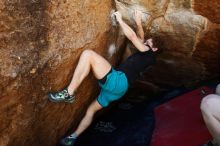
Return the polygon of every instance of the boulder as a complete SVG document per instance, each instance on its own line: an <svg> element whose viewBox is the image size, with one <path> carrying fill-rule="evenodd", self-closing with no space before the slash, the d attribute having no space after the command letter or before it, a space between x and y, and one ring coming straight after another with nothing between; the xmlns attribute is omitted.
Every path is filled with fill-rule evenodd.
<svg viewBox="0 0 220 146"><path fill-rule="evenodd" d="M220 53L220 43L219 39L220 37L219 33L220 29L219 18L220 11L219 6L220 2L217 0L212 1L204 0L201 1L197 0L193 1L187 0L181 0L177 1L173 0L151 0L147 1L141 0L115 0L117 9L123 14L123 17L129 24L134 25L134 21L132 17L133 10L138 9L144 13L143 19L143 23L147 36L153 36L158 37L163 41L161 48L163 48L163 52L158 57L157 65L155 66L144 74L144 82L152 84L152 88L159 87L158 89L162 87L164 88L169 87L178 87L182 86L189 87L197 85L203 81L220 78L220 69L219 67L220 61L219 57Z"/></svg>
<svg viewBox="0 0 220 146"><path fill-rule="evenodd" d="M21 146L52 146L56 145L59 139L69 130L73 131L84 114L88 106L97 96L99 89L92 73L85 79L77 92L77 100L72 104L67 104L63 103L57 104L49 102L47 98L47 93L51 91L56 91L62 89L67 86L71 78L82 50L91 49L101 54L114 65L118 63L123 53L123 49L125 45L125 38L119 29L112 25L110 14L116 9L122 12L123 18L135 29L135 25L132 15L134 9L139 9L144 13L143 18L143 23L147 36L158 36L164 43L164 52L158 56L158 63L152 68L145 73L144 81L148 82L147 86L152 86L155 91L167 86L177 87L182 86L191 86L196 85L202 81L219 77L220 71L219 65L220 48L219 33L220 29L219 22L219 1L197 0L193 1L187 0L119 0L111 1L107 0L101 1L93 0L95 1L65 0L61 1L49 0L0 0L0 7L0 87L0 146L12 146L16 145Z"/></svg>
<svg viewBox="0 0 220 146"><path fill-rule="evenodd" d="M22 146L54 146L63 135L70 129L74 128L85 112L86 108L97 95L98 91L98 85L91 73L85 80L77 93L77 100L72 104L67 104L63 103L59 104L52 103L47 100L47 92L60 90L67 86L71 78L80 54L83 50L90 49L95 51L101 54L113 64L117 61L116 47L121 45L117 38L117 30L111 26L110 12L112 11L114 3L111 1L83 1L77 0L71 1L67 0L61 1L47 0L49 1L39 0L2 0L0 3L0 61L0 113L0 146L13 146L17 145Z"/></svg>

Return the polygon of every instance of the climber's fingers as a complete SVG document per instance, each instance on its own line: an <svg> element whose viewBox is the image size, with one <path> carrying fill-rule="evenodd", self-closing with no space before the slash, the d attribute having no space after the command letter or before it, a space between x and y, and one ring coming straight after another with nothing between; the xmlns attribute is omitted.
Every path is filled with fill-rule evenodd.
<svg viewBox="0 0 220 146"><path fill-rule="evenodd" d="M122 16L120 12L118 11L117 11L113 13L115 16L117 21L121 20L122 18Z"/></svg>
<svg viewBox="0 0 220 146"><path fill-rule="evenodd" d="M142 12L139 10L135 9L133 15L133 17L136 23L139 24L141 23L142 16Z"/></svg>
<svg viewBox="0 0 220 146"><path fill-rule="evenodd" d="M133 17L140 18L141 18L142 14L143 13L139 10L135 9L133 15L135 16Z"/></svg>

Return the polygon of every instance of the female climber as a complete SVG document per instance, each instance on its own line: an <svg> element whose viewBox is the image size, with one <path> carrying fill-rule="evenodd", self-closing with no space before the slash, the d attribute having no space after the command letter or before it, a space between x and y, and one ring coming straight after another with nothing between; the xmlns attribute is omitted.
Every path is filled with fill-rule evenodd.
<svg viewBox="0 0 220 146"><path fill-rule="evenodd" d="M133 15L137 26L137 31L138 37L136 34L122 19L122 16L119 11L114 13L116 19L123 31L125 35L133 44L137 48L138 52L132 55L121 65L116 69L113 68L108 61L101 56L95 52L91 50L85 50L81 55L78 64L76 68L69 86L65 89L59 92L53 93L49 93L48 96L49 100L53 102L73 102L75 98L75 92L85 77L89 74L91 69L98 80L99 86L101 87L101 91L97 99L91 103L91 104L88 108L86 113L75 132L65 138L61 139L60 143L65 146L73 146L78 136L91 124L93 117L96 112L104 107L108 106L110 102L120 99L126 92L131 84L139 77L140 73L144 71L148 66L155 64L156 60L155 55L158 49L155 45L154 40L151 38L144 41L144 32L142 26L142 19L141 21L142 13L136 9Z"/></svg>
<svg viewBox="0 0 220 146"><path fill-rule="evenodd" d="M220 103L220 84L219 84L216 89L216 94L211 94L204 97L201 103L201 109L203 117L204 120L206 124L208 129L212 135L214 139L206 144L202 145L203 146L220 146L220 107L219 109Z"/></svg>

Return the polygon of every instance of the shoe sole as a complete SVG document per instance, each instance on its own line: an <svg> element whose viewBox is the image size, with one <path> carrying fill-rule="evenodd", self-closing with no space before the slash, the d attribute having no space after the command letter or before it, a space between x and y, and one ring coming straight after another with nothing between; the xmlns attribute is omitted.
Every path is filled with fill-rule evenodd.
<svg viewBox="0 0 220 146"><path fill-rule="evenodd" d="M74 98L70 100L61 100L57 101L59 100L53 100L55 99L51 98L50 94L48 94L48 98L51 102L58 103L64 102L67 103L73 103L75 99Z"/></svg>

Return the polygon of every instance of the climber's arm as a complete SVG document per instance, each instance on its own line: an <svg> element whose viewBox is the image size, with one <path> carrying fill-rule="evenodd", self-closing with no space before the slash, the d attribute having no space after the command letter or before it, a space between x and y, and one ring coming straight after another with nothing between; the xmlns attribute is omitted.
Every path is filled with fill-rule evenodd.
<svg viewBox="0 0 220 146"><path fill-rule="evenodd" d="M142 19L141 21L142 17L142 12L138 10L135 10L134 12L134 16L133 16L137 26L137 33L142 42L143 44L144 42L144 31L142 25Z"/></svg>
<svg viewBox="0 0 220 146"><path fill-rule="evenodd" d="M122 17L120 13L118 12L113 13L115 14L116 18L120 25L125 35L134 45L138 50L142 52L150 50L149 49L149 48L145 46L142 42L137 36L135 32L122 20Z"/></svg>
<svg viewBox="0 0 220 146"><path fill-rule="evenodd" d="M137 32L139 36L142 43L144 43L144 33L143 29L142 24L138 25L137 23Z"/></svg>

